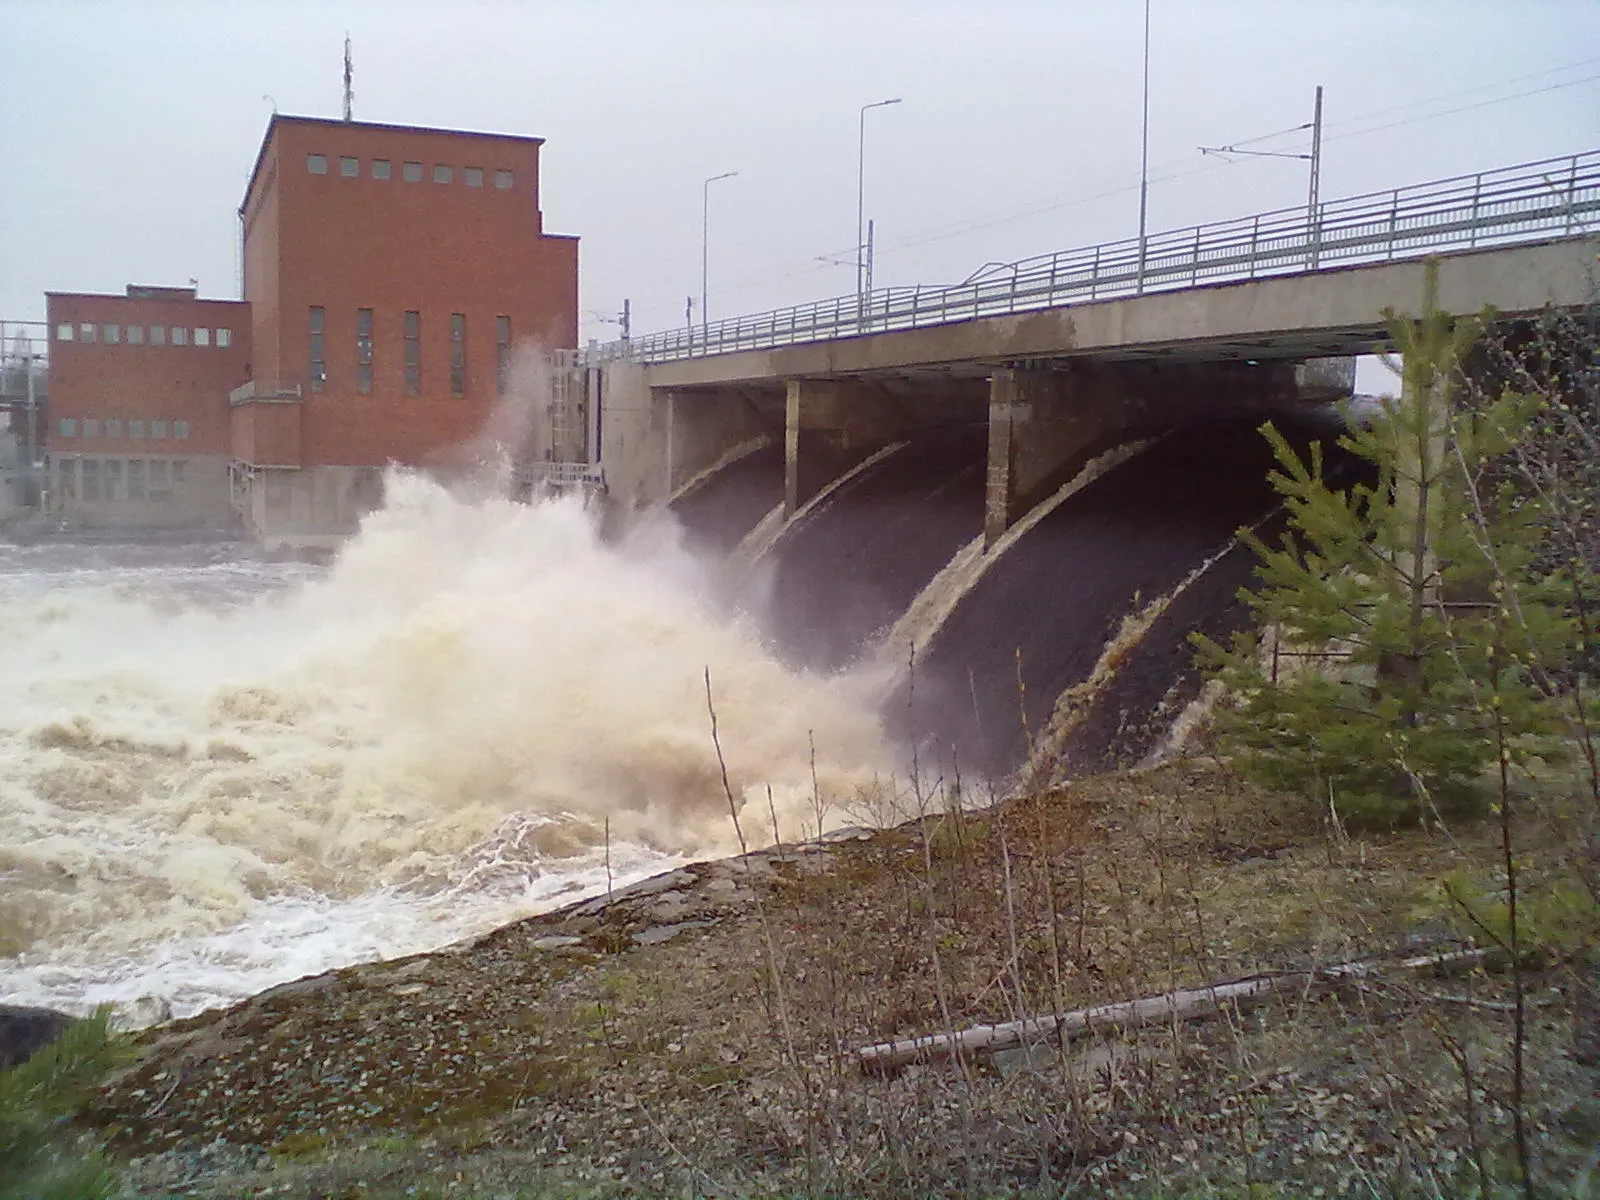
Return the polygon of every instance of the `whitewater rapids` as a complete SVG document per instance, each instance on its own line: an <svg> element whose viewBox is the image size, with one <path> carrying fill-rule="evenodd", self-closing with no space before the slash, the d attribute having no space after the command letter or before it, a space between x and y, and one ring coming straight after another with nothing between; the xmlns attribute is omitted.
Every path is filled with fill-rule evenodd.
<svg viewBox="0 0 1600 1200"><path fill-rule="evenodd" d="M263 561L234 550L117 556L84 548L0 548L0 1000L82 1012L106 1001L130 1024L191 1014L316 970L435 948L606 886L608 869L618 883L737 846L709 730L703 675L710 668L723 750L751 843L772 841L768 786L784 839L817 832L816 789L835 823L849 819L852 803L890 778L894 766L874 705L883 681L858 672L822 677L785 668L666 525L610 546L575 499L528 504L459 494L420 475L392 473L385 502L327 569Z"/></svg>

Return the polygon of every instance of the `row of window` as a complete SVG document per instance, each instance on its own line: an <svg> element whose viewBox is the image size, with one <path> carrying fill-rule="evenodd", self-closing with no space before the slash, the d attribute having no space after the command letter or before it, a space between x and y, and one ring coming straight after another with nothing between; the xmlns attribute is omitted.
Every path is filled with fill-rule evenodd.
<svg viewBox="0 0 1600 1200"><path fill-rule="evenodd" d="M125 326L114 323L78 323L63 322L56 325L55 334L56 341L113 344L125 343L131 345L214 346L224 348L231 346L233 332L229 328L196 327L130 324Z"/></svg>
<svg viewBox="0 0 1600 1200"><path fill-rule="evenodd" d="M56 459L55 474L58 497L64 500L80 498L86 503L111 503L124 500L163 502L185 496L189 463L184 460L131 458L123 459L68 458Z"/></svg>
<svg viewBox="0 0 1600 1200"><path fill-rule="evenodd" d="M392 178L392 161L385 159L373 159L368 161L368 176L376 180L388 180ZM486 173L483 167L466 166L461 169L462 182L469 188L482 188L485 183ZM357 178L361 177L361 162L357 157L341 156L337 159L340 177ZM432 182L439 184L451 184L455 182L456 168L449 164L433 164L431 171ZM405 182L421 182L424 177L424 165L420 162L406 161L401 164L401 179ZM327 175L329 171L329 157L321 154L307 154L307 172L314 175ZM497 169L492 172L493 187L499 190L510 190L514 185L514 173L507 169Z"/></svg>
<svg viewBox="0 0 1600 1200"><path fill-rule="evenodd" d="M126 424L127 438L165 440L169 435L176 440L186 440L190 435L189 422L181 420L168 421L164 419L129 419ZM103 438L117 440L123 437L123 421L118 418L99 419L90 417L81 419L81 436L85 438ZM80 436L80 422L77 418L63 417L58 419L58 435L64 439Z"/></svg>
<svg viewBox="0 0 1600 1200"><path fill-rule="evenodd" d="M420 394L422 367L421 312L413 310L404 311L402 323L402 360L405 394ZM354 357L356 389L361 394L371 393L374 371L373 308L358 308L356 312ZM325 343L326 314L324 306L311 306L308 315L308 376L310 391L323 391L328 378ZM467 320L465 314L451 313L449 320L449 366L451 395L464 396L467 383L467 361L466 354ZM509 316L499 315L495 319L497 394L505 393L509 373L511 342L511 324Z"/></svg>

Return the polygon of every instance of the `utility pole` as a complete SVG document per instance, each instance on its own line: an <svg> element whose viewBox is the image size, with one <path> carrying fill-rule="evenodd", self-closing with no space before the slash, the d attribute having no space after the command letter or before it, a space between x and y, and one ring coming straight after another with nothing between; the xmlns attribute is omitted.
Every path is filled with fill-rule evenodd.
<svg viewBox="0 0 1600 1200"><path fill-rule="evenodd" d="M352 122L353 98L353 73L351 40L347 30L344 45L343 102L343 120L347 123Z"/></svg>
<svg viewBox="0 0 1600 1200"><path fill-rule="evenodd" d="M631 301L625 297L620 315L621 338L625 343L630 339L631 319Z"/></svg>
<svg viewBox="0 0 1600 1200"><path fill-rule="evenodd" d="M1142 70L1141 172L1139 218L1137 284L1137 292L1142 294L1144 287L1147 247L1149 107L1150 0L1145 0Z"/></svg>
<svg viewBox="0 0 1600 1200"><path fill-rule="evenodd" d="M1308 233L1312 248L1310 265L1314 270L1318 265L1320 254L1320 224L1319 201L1323 109L1323 86L1317 85L1315 92L1310 169L1308 208Z"/></svg>
<svg viewBox="0 0 1600 1200"><path fill-rule="evenodd" d="M26 370L26 461L23 473L23 505L27 507L37 503L39 495L39 486L36 478L37 414L33 363L35 358L30 348L24 359Z"/></svg>

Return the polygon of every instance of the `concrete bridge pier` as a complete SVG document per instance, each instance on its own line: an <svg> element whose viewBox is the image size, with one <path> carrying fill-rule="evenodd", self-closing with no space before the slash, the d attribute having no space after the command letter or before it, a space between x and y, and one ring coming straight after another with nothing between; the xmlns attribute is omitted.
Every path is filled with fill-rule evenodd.
<svg viewBox="0 0 1600 1200"><path fill-rule="evenodd" d="M989 381L989 430L984 531L986 548L992 545L1028 511L1065 481L1066 476L1093 455L1121 441L1206 420L1250 413L1262 414L1320 397L1312 395L1297 364L1282 361L1161 364L1142 362L1098 363L1061 362L1051 368L1009 367L994 370Z"/></svg>
<svg viewBox="0 0 1600 1200"><path fill-rule="evenodd" d="M887 390L855 380L788 379L786 399L784 519L788 518L842 474L908 431L916 422Z"/></svg>

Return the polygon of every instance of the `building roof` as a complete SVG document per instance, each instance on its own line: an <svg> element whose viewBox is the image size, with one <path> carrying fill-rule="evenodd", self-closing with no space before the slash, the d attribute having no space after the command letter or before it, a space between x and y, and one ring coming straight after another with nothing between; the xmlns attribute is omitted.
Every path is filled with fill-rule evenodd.
<svg viewBox="0 0 1600 1200"><path fill-rule="evenodd" d="M347 121L337 118L310 117L279 113L275 111L270 118L250 174L238 211L242 215L255 184L267 148L279 124L314 125L379 130L395 132L510 141L542 146L545 139L532 136L387 123L355 121Z"/></svg>

